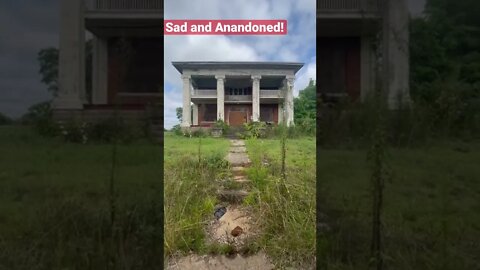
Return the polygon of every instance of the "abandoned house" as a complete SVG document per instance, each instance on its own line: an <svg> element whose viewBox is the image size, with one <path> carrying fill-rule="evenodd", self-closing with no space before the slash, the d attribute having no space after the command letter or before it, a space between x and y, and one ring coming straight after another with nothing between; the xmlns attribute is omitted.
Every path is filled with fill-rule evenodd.
<svg viewBox="0 0 480 270"><path fill-rule="evenodd" d="M293 96L293 87L295 75L302 67L303 63L265 62L172 62L173 66L180 72L183 82L183 102L182 127L210 126L220 120L231 126L240 126L246 123L259 121L274 124L285 122L288 126L294 123Z"/></svg>
<svg viewBox="0 0 480 270"><path fill-rule="evenodd" d="M60 5L60 25L59 78L59 91L52 104L55 118L60 120L75 117L80 117L87 121L111 117L115 113L120 113L123 118L143 118L146 113L146 107L150 104L157 104L163 102L163 83L162 79L163 67L163 0L61 0ZM86 58L87 51L86 40L91 38L91 62L87 69ZM91 76L90 82L84 78L88 75L87 70Z"/></svg>
<svg viewBox="0 0 480 270"><path fill-rule="evenodd" d="M383 89L390 108L396 108L400 102L409 102L409 16L406 0L317 0L317 88L323 99L333 101L347 96L351 101L363 101L376 89Z"/></svg>

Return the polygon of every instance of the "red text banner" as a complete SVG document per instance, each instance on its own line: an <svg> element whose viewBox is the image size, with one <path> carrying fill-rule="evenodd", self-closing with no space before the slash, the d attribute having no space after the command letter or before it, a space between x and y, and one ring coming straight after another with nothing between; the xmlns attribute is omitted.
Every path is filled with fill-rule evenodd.
<svg viewBox="0 0 480 270"><path fill-rule="evenodd" d="M167 35L287 35L287 20L164 20L164 34Z"/></svg>

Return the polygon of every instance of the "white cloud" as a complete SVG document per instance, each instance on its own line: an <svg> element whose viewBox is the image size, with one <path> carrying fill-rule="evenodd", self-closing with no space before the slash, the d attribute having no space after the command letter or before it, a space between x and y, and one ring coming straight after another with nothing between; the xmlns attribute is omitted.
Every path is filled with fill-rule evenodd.
<svg viewBox="0 0 480 270"><path fill-rule="evenodd" d="M316 39L315 32L316 23L315 10L315 0L231 0L227 1L221 0L205 0L201 1L179 0L168 0L165 4L165 19L288 19L288 35L284 36L165 36L164 70L165 86L165 127L169 128L178 123L176 116L175 108L182 105L182 84L180 74L172 65L171 61L294 61L305 62L305 65L297 75L295 86L295 95L308 84L310 78L315 79L315 43Z"/></svg>

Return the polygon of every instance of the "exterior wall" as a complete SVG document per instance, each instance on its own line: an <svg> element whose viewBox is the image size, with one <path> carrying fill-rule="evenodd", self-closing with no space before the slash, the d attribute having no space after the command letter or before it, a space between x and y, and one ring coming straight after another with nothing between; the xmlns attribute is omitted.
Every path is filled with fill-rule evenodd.
<svg viewBox="0 0 480 270"><path fill-rule="evenodd" d="M160 72L163 65L160 39L144 38L138 38L130 40L131 47L126 49L126 52L118 49L117 44L118 38L110 38L108 42L108 85L107 98L108 104L144 104L160 102L161 100L160 83L159 76L155 74L156 69ZM131 52L130 56L127 55Z"/></svg>

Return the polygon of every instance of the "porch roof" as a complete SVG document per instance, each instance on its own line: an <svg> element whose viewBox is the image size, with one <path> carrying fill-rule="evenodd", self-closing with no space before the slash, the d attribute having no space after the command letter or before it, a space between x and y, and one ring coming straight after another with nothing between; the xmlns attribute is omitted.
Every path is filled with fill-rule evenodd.
<svg viewBox="0 0 480 270"><path fill-rule="evenodd" d="M182 75L184 70L199 69L271 69L280 70L293 70L295 73L303 67L304 63L294 62L273 62L251 61L237 61L233 62L213 61L175 61L171 63Z"/></svg>

